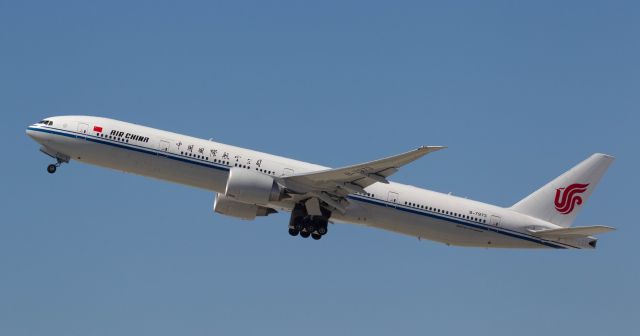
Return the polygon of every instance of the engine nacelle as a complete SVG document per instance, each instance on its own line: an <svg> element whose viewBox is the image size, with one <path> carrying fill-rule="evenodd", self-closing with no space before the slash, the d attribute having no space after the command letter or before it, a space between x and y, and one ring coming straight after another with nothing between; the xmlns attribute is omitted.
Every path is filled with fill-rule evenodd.
<svg viewBox="0 0 640 336"><path fill-rule="evenodd" d="M272 213L277 213L273 209L261 206L239 202L229 198L222 194L217 194L214 203L213 208L214 212L246 220L253 220L257 216L266 216Z"/></svg>
<svg viewBox="0 0 640 336"><path fill-rule="evenodd" d="M235 167L230 169L229 175L225 191L225 196L236 201L249 204L265 205L272 201L276 201L280 200L282 195L280 187L272 177L255 171Z"/></svg>

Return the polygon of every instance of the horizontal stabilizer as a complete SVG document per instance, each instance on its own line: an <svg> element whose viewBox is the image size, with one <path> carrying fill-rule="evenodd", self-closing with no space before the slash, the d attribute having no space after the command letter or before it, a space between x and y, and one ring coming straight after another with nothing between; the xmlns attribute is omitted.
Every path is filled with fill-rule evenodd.
<svg viewBox="0 0 640 336"><path fill-rule="evenodd" d="M534 235L538 237L545 238L574 238L587 237L598 234L613 231L615 230L615 228L606 226L590 226L586 227L579 227L565 228L555 229L536 231L529 231Z"/></svg>

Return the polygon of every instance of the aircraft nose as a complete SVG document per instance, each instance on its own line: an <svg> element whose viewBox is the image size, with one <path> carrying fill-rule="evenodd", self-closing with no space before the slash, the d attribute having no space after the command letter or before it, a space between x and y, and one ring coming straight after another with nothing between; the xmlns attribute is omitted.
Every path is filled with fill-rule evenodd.
<svg viewBox="0 0 640 336"><path fill-rule="evenodd" d="M26 133L29 137L34 138L34 131L33 131L29 128L27 128L26 131Z"/></svg>
<svg viewBox="0 0 640 336"><path fill-rule="evenodd" d="M35 125L32 125L26 129L26 133L29 137L38 142L40 142L42 138L42 136L41 132L39 132L31 128Z"/></svg>

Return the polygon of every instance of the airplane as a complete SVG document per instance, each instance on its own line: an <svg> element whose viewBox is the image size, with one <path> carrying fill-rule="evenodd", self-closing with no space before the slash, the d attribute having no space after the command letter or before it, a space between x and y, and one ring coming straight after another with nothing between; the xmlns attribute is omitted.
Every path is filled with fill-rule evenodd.
<svg viewBox="0 0 640 336"><path fill-rule="evenodd" d="M510 207L502 207L389 181L389 177L402 167L426 155L445 148L441 146L423 146L404 153L376 160L335 169L256 151L107 118L87 116L55 116L28 126L26 134L40 144L40 151L56 160L46 168L52 174L63 164L72 160L212 191L215 195L213 210L217 213L245 220L250 220L282 211L291 213L287 228L290 235L318 240L328 233L328 224L343 223L364 225L454 246L493 248L527 248L596 249L597 239L594 235L616 230L605 225L571 227L576 216L614 159L611 155L596 153Z"/></svg>

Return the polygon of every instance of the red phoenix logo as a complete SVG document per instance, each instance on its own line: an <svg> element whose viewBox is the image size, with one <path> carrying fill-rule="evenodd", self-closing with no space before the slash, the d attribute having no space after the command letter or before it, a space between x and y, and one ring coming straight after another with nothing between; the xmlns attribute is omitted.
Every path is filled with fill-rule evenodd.
<svg viewBox="0 0 640 336"><path fill-rule="evenodd" d="M583 193L586 191L589 184L579 184L575 183L565 188L560 188L556 189L555 202L555 206L556 210L562 214L567 214L571 213L574 209L576 204L580 205L583 201L581 196L579 194Z"/></svg>

